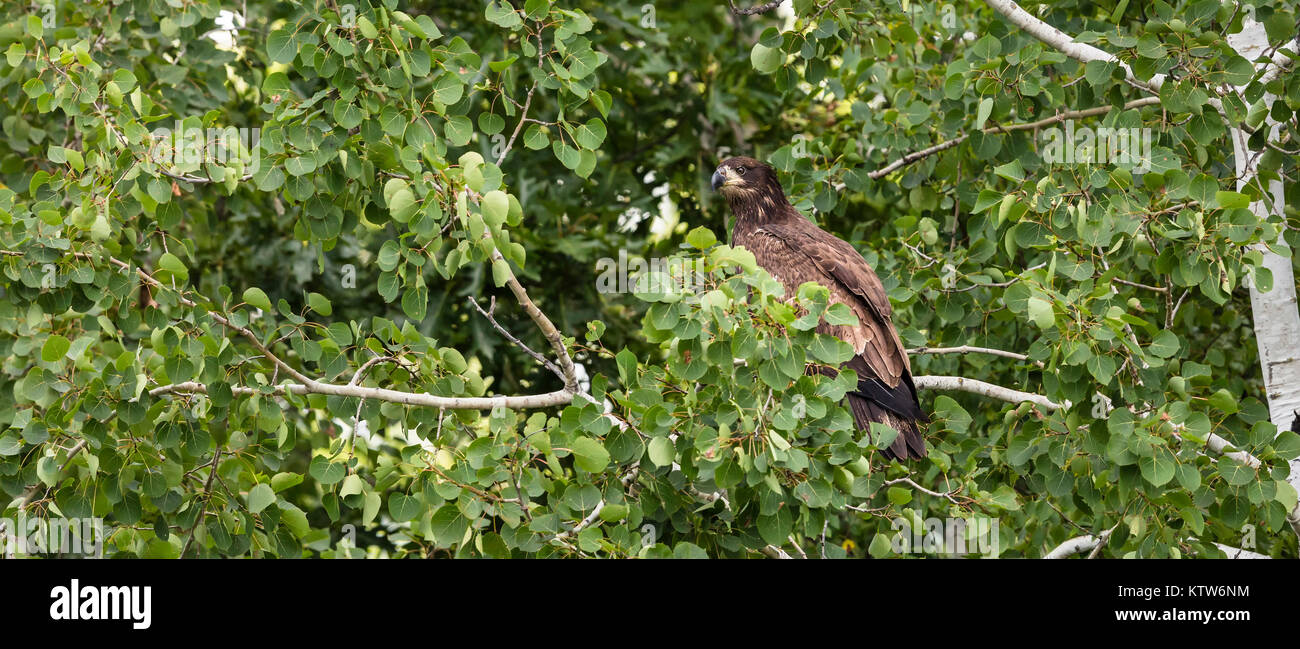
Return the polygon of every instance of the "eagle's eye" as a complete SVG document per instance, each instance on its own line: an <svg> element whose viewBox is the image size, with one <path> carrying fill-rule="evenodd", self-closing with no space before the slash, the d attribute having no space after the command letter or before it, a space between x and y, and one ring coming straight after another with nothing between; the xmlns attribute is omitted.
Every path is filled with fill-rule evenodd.
<svg viewBox="0 0 1300 649"><path fill-rule="evenodd" d="M742 166L737 168L737 173L739 176L743 176L747 173L747 168Z"/></svg>

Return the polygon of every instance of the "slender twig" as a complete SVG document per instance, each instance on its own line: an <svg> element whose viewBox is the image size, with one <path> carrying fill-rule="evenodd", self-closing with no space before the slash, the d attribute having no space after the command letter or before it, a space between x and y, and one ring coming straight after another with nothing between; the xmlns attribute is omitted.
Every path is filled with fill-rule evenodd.
<svg viewBox="0 0 1300 649"><path fill-rule="evenodd" d="M958 500L956 494L960 492L960 488L949 492L937 492L924 487L907 477L904 477L885 481L881 486L891 486L897 484L906 484L925 494L946 499L955 504L963 505L969 502L969 499Z"/></svg>
<svg viewBox="0 0 1300 649"><path fill-rule="evenodd" d="M563 381L564 376L560 368L539 353L533 350L499 324L493 316L496 304L495 297L492 297L488 309L484 310L473 296L469 296L468 300L480 314L484 316L497 331L510 342L528 354L553 373Z"/></svg>
<svg viewBox="0 0 1300 649"><path fill-rule="evenodd" d="M748 8L743 8L737 7L733 1L729 0L731 12L737 15L752 15L770 12L780 6L784 0L773 0L764 4Z"/></svg>
<svg viewBox="0 0 1300 649"><path fill-rule="evenodd" d="M189 531L189 537L179 556L184 557L193 543L197 529L202 524L211 496L211 488L217 472L222 451L218 447L211 463L211 470L205 484L200 507L197 517L194 524Z"/></svg>
<svg viewBox="0 0 1300 649"><path fill-rule="evenodd" d="M1161 293L1168 293L1170 288L1166 287L1152 286L1117 278L1111 278L1110 281L1125 285Z"/></svg>
<svg viewBox="0 0 1300 649"><path fill-rule="evenodd" d="M977 353L986 354L1014 359L1024 361L1032 360L1026 355L1008 351L990 348L963 345L955 347L922 347L905 350L910 355L937 354L960 354ZM1037 365L1043 367L1043 362L1031 361Z"/></svg>

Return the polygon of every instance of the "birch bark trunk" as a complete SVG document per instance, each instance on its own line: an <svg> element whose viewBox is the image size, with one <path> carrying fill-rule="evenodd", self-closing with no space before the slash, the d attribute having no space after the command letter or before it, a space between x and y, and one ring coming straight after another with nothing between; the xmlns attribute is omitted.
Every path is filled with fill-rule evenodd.
<svg viewBox="0 0 1300 649"><path fill-rule="evenodd" d="M1273 284L1271 291L1261 292L1254 281L1249 282L1253 319L1259 358L1268 401L1271 420L1281 432L1290 428L1300 407L1300 308L1297 304L1296 284L1291 259L1273 252L1268 246L1258 245L1254 248L1263 254L1263 266L1272 272ZM1230 131L1234 149L1234 158L1238 192L1255 181L1260 151L1251 150L1248 140L1250 134L1232 124ZM1262 23L1250 21L1239 34L1229 35L1228 41L1235 51L1246 59L1254 61L1270 47ZM1272 215L1281 215L1284 203L1283 184L1279 179L1267 183L1268 200L1253 201L1249 209L1262 220ZM1300 493L1300 459L1292 459L1288 481ZM1270 115L1264 123L1270 141L1276 139L1280 126ZM1293 528L1300 534L1300 505L1288 516ZM1271 105L1274 96L1265 93L1264 101ZM1294 50L1294 42L1283 47ZM1285 248L1285 244L1279 237L1279 245Z"/></svg>

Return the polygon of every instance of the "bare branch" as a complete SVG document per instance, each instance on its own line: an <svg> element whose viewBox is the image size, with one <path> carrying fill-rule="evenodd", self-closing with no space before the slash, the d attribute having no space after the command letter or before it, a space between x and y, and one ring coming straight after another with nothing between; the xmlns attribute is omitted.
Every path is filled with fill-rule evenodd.
<svg viewBox="0 0 1300 649"><path fill-rule="evenodd" d="M950 492L937 492L924 487L907 477L885 481L881 486L889 486L897 484L906 484L923 493L933 496L943 498L957 505L963 505L970 500L958 500L955 496L961 489L954 490Z"/></svg>
<svg viewBox="0 0 1300 649"><path fill-rule="evenodd" d="M1140 81L1134 74L1131 68L1113 55L1093 46L1076 41L1069 35L1030 14L1012 0L985 0L986 4L1005 17L1010 22L1046 44L1054 48L1067 56L1083 63L1097 60L1115 63L1125 71L1126 77L1130 84L1154 93L1158 92L1166 76L1162 74L1155 75L1148 81Z"/></svg>
<svg viewBox="0 0 1300 649"><path fill-rule="evenodd" d="M537 82L534 82L527 93L525 101L521 110L521 115L519 120L504 148L498 156L495 163L500 166L511 149L522 129L526 121L528 121L527 115L537 86ZM541 55L539 50L539 56Z"/></svg>
<svg viewBox="0 0 1300 649"><path fill-rule="evenodd" d="M222 452L222 448L217 448L211 463L211 470L204 486L203 499L197 516L194 523L189 532L189 537L182 550L180 556L184 557L194 540L196 531L203 521L211 496L211 490L213 482L217 472Z"/></svg>
<svg viewBox="0 0 1300 649"><path fill-rule="evenodd" d="M495 297L491 300L488 310L484 310L472 295L467 299L481 315L482 314L501 335L528 354L553 373L563 381L565 378L560 368L539 353L533 350L499 324L494 317L495 305Z"/></svg>
<svg viewBox="0 0 1300 649"><path fill-rule="evenodd" d="M271 394L282 395L289 393L301 395L314 394L377 400L412 406L468 410L488 410L499 407L509 409L527 409L553 407L570 403L575 393L564 390L532 395L481 397L446 397L434 395L352 385L340 385L313 381L309 384L288 382L271 387ZM198 393L207 393L207 385L193 381L161 386L150 390L151 395ZM232 392L238 395L248 395L262 393L260 389L233 385Z"/></svg>
<svg viewBox="0 0 1300 649"><path fill-rule="evenodd" d="M1245 451L1239 450L1224 438L1214 433L1210 433L1206 441L1206 446L1211 450L1218 454L1228 457L1239 463L1247 466L1253 469L1259 469L1262 464L1258 458Z"/></svg>
<svg viewBox="0 0 1300 649"><path fill-rule="evenodd" d="M1042 557L1045 559L1061 559L1080 553L1099 550L1105 543L1115 528L1113 527L1097 535L1085 535L1072 538L1065 541Z"/></svg>
<svg viewBox="0 0 1300 649"><path fill-rule="evenodd" d="M940 347L922 347L905 350L910 355L935 354L962 354L977 353L986 354L1025 361L1031 361L1041 368L1045 365L1040 361L1033 361L1026 355L1008 351L990 348L963 345L961 346L944 348Z"/></svg>
<svg viewBox="0 0 1300 649"><path fill-rule="evenodd" d="M764 4L748 8L743 8L737 7L733 1L729 0L731 12L737 15L752 15L770 12L780 6L786 0L773 0Z"/></svg>
<svg viewBox="0 0 1300 649"><path fill-rule="evenodd" d="M1259 553L1215 542L1214 545L1226 554L1228 559L1270 559L1273 557Z"/></svg>
<svg viewBox="0 0 1300 649"><path fill-rule="evenodd" d="M567 380L565 389L537 395L485 397L448 397L350 385L337 385L311 379L288 364L270 351L250 329L235 325L222 315L214 311L206 310L207 315L224 326L244 336L267 358L299 383L281 384L274 389L277 393L316 394L371 399L408 405L452 409L488 410L497 407L516 409L553 407L570 403L577 389L576 373L559 332L551 322L532 302L512 272L507 282L517 299L560 355L561 367ZM196 382L186 382L153 389L150 394L206 392L206 386ZM139 267L134 270L143 282L165 290L169 288ZM179 303L192 308L202 308L193 301L178 294ZM109 256L109 261L120 268L131 269L130 265ZM234 391L239 394L250 394L253 388L238 388ZM79 257L90 258L86 253L76 253Z"/></svg>
<svg viewBox="0 0 1300 649"><path fill-rule="evenodd" d="M1110 281L1129 286L1166 294L1170 292L1168 287L1152 286L1117 278L1111 278Z"/></svg>
<svg viewBox="0 0 1300 649"><path fill-rule="evenodd" d="M772 545L768 545L761 549L762 553L770 558L777 559L792 559L794 558L777 546Z"/></svg>
<svg viewBox="0 0 1300 649"><path fill-rule="evenodd" d="M919 389L943 390L952 391L963 391L1015 403L1024 402L1030 402L1050 410L1054 410L1069 406L1068 402L1062 405L1052 401L1044 396L1012 389L981 381L962 377L940 376L931 376L925 375L913 377L914 384Z"/></svg>

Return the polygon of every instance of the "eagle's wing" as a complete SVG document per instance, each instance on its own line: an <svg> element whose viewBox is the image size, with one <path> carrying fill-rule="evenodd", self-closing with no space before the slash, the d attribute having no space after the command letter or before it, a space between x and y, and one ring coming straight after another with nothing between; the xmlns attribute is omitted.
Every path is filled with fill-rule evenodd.
<svg viewBox="0 0 1300 649"><path fill-rule="evenodd" d="M848 365L862 376L865 368L891 388L896 387L903 376L911 371L908 357L891 321L892 310L882 282L864 259L852 246L813 225L813 223L763 223L749 237L752 247L763 249L787 262L773 266L759 263L779 277L790 293L805 281L815 281L830 290L830 303L845 303L859 319L857 326L836 326L823 322L816 330L834 335L851 344L860 363L852 362Z"/></svg>

